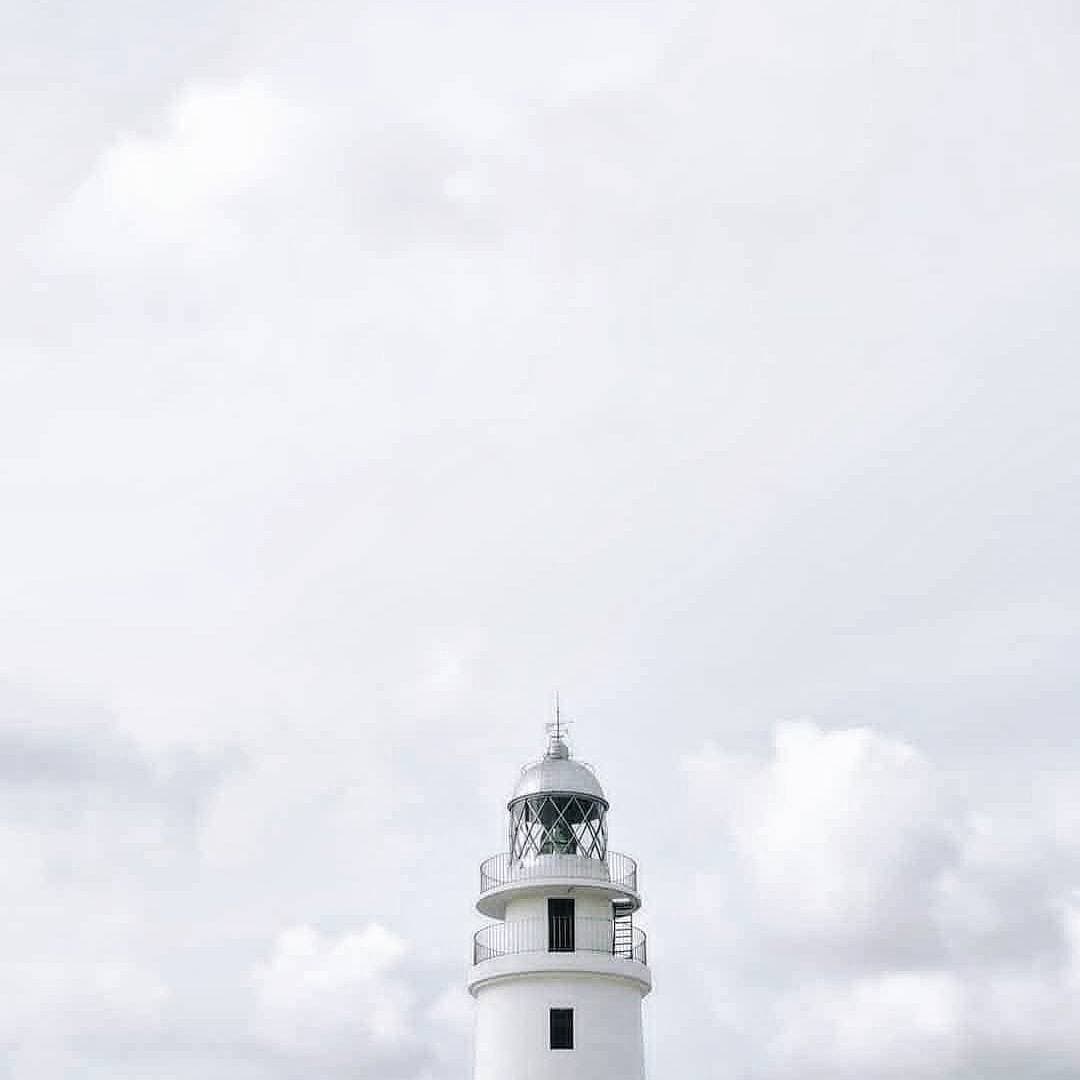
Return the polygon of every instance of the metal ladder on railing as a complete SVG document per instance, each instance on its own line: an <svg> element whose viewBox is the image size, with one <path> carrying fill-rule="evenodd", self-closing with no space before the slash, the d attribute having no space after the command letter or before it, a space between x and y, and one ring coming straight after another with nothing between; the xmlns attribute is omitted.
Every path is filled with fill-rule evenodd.
<svg viewBox="0 0 1080 1080"><path fill-rule="evenodd" d="M628 900L616 900L612 901L613 917L612 952L614 956L633 960L633 927L632 920L633 904Z"/></svg>

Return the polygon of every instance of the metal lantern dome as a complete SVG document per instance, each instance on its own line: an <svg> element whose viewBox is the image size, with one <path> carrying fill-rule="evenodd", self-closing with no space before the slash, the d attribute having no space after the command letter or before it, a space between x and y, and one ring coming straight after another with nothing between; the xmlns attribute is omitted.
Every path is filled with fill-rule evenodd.
<svg viewBox="0 0 1080 1080"><path fill-rule="evenodd" d="M511 860L518 861L549 855L572 855L603 861L607 848L607 817L608 803L599 782L590 767L571 759L566 744L560 734L554 734L544 758L524 769L508 804L510 853Z"/></svg>
<svg viewBox="0 0 1080 1080"><path fill-rule="evenodd" d="M544 793L570 793L589 797L607 804L603 790L592 769L583 763L571 759L566 744L560 736L552 739L548 751L542 759L524 768L514 789L510 804L522 797Z"/></svg>

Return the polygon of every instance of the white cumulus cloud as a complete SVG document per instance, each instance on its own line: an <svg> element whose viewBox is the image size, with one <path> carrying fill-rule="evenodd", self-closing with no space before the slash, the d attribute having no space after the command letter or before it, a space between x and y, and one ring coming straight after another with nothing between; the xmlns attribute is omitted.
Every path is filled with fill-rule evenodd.
<svg viewBox="0 0 1080 1080"><path fill-rule="evenodd" d="M828 732L806 722L780 725L775 732L773 759L762 765L730 759L712 747L690 763L689 769L712 802L722 808L735 856L755 896L753 917L773 932L805 944L822 943L828 948L878 949L887 952L919 946L929 930L923 919L911 920L913 911L921 915L933 898L939 874L952 848L951 824L929 766L912 747L864 729Z"/></svg>
<svg viewBox="0 0 1080 1080"><path fill-rule="evenodd" d="M697 879L695 917L711 950L705 964L715 1016L740 1054L747 1075L777 1077L976 1077L993 1061L1051 1076L1054 1069L1080 1069L1080 1044L1068 1019L1079 1007L1077 906L1043 870L1047 861L1058 865L1060 878L1078 880L1080 869L1064 848L1055 848L1054 821L1008 805L994 805L954 794L937 768L912 745L867 728L830 730L804 722L779 725L768 757L729 755L710 745L684 762L706 834L698 849L715 853ZM1028 817L1026 858L1012 817Z"/></svg>

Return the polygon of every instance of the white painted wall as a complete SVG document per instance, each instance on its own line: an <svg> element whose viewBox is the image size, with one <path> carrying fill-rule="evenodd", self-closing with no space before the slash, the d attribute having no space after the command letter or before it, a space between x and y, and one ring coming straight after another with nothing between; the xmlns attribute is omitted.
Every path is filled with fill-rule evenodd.
<svg viewBox="0 0 1080 1080"><path fill-rule="evenodd" d="M644 1080L642 1025L641 1021L642 987L630 981L594 975L562 973L555 975L529 975L487 983L478 988L474 1080ZM549 1048L549 1008L567 1007L575 1010L575 1050L554 1051Z"/></svg>
<svg viewBox="0 0 1080 1080"><path fill-rule="evenodd" d="M605 893L590 889L548 889L542 893L538 892L516 896L509 900L506 906L505 921L536 918L547 920L547 898L566 898L575 900L575 917L608 919L612 918L611 898Z"/></svg>

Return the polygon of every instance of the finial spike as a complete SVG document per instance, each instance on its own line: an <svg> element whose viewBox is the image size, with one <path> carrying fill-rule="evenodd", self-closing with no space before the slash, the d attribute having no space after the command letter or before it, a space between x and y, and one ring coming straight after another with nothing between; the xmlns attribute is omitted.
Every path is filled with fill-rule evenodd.
<svg viewBox="0 0 1080 1080"><path fill-rule="evenodd" d="M555 698L554 720L546 725L549 733L549 744L547 756L552 757L565 758L569 757L569 751L565 742L566 728L561 719L561 706L559 692L555 691Z"/></svg>

